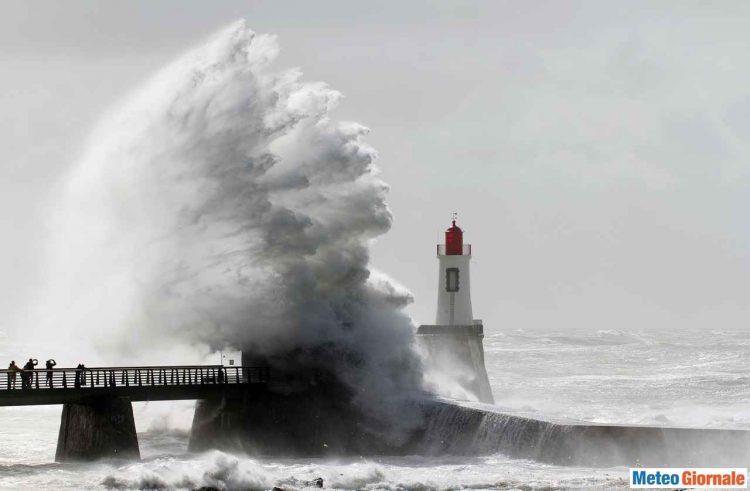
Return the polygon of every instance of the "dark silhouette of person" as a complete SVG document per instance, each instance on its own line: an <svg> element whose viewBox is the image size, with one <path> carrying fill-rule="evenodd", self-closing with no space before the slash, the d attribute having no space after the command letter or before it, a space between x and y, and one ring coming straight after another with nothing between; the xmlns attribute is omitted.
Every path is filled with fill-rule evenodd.
<svg viewBox="0 0 750 491"><path fill-rule="evenodd" d="M20 378L21 380L21 388L26 390L27 386L27 380L26 365L19 367Z"/></svg>
<svg viewBox="0 0 750 491"><path fill-rule="evenodd" d="M14 360L10 364L8 368L8 389L15 389L16 385L17 374L20 369L16 364Z"/></svg>
<svg viewBox="0 0 750 491"><path fill-rule="evenodd" d="M46 361L45 365L47 370L46 375L46 385L52 388L53 384L53 373L52 369L56 366L56 362L54 359L50 359Z"/></svg>
<svg viewBox="0 0 750 491"><path fill-rule="evenodd" d="M220 383L220 384L225 382L225 375L223 367L219 367L218 372L218 383Z"/></svg>
<svg viewBox="0 0 750 491"><path fill-rule="evenodd" d="M32 388L32 382L34 375L34 368L39 362L33 359L29 359L27 363L24 365L22 375L22 388Z"/></svg>
<svg viewBox="0 0 750 491"><path fill-rule="evenodd" d="M76 367L74 383L74 387L78 388L81 386L81 382L83 370L83 364L79 363Z"/></svg>
<svg viewBox="0 0 750 491"><path fill-rule="evenodd" d="M85 386L86 382L86 368L84 364L81 364L81 373L80 382L82 386Z"/></svg>

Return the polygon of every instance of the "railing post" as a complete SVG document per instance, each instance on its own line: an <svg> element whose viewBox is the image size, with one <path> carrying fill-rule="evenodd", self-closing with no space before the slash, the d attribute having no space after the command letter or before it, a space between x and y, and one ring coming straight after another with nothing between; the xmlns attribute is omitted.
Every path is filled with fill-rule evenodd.
<svg viewBox="0 0 750 491"><path fill-rule="evenodd" d="M125 386L128 387L129 387L129 374L127 369L124 369L123 371L123 375L125 379Z"/></svg>
<svg viewBox="0 0 750 491"><path fill-rule="evenodd" d="M66 371L63 371L63 387L66 388L67 388Z"/></svg>
<svg viewBox="0 0 750 491"><path fill-rule="evenodd" d="M138 385L140 388L142 385L141 372L139 368L136 373L137 373L137 377Z"/></svg>

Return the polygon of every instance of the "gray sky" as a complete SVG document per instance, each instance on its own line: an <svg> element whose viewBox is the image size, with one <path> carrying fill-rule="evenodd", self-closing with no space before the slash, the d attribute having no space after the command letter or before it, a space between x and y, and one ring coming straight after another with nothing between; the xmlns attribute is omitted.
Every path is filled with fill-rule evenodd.
<svg viewBox="0 0 750 491"><path fill-rule="evenodd" d="M74 162L96 117L165 63L222 26L242 16L256 32L278 34L282 52L276 67L301 66L307 80L323 80L347 96L334 115L363 123L373 129L368 141L378 150L384 179L392 186L389 201L396 218L392 231L373 248L373 264L409 287L417 298L410 311L419 322L433 322L438 268L433 246L455 210L474 248L472 272L475 317L484 318L487 329L548 328L614 329L727 327L747 329L750 310L750 233L745 216L750 206L750 5L746 2L516 2L186 1L130 1L5 1L0 9L0 221L6 231L0 244L0 309L7 312L34 293L44 272L39 264L45 250L44 211L55 204L54 191L62 172Z"/></svg>

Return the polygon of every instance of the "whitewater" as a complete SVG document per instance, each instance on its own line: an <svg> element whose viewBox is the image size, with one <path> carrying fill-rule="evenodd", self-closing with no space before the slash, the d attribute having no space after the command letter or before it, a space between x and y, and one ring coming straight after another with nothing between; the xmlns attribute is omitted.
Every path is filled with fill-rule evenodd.
<svg viewBox="0 0 750 491"><path fill-rule="evenodd" d="M412 299L410 293L369 264L369 244L389 229L392 217L385 201L387 186L377 177L376 152L365 143L366 127L334 121L329 115L342 96L324 84L303 82L300 70L272 71L269 67L278 50L274 37L257 35L238 22L174 62L113 109L94 130L81 160L73 165L51 225L50 283L28 310L29 328L23 335L0 332L0 354L5 360L55 357L61 365L89 364L214 363L218 349L241 349L306 370L327 368L350 388L368 388L352 401L380 431L395 439L420 422L394 401L422 389L422 365L413 345L415 323L402 310ZM194 402L133 404L143 461L56 464L54 457L61 407L0 408L0 489L271 489L313 489L317 477L330 489L627 489L627 468L564 467L508 458L500 453L478 456L299 459L259 458L216 451L186 453ZM556 328L529 331L496 319L485 327L486 366L499 409L540 419L590 421L604 423L750 429L747 362L750 345L744 333L709 329L698 332L644 325L629 332L568 327L564 318ZM450 439L451 427L440 430Z"/></svg>
<svg viewBox="0 0 750 491"><path fill-rule="evenodd" d="M2 447L0 451L0 489L195 489L205 485L223 489L313 489L312 480L322 476L327 488L380 490L519 489L628 489L626 468L566 467L512 459L500 454L485 456L404 457L317 459L263 459L214 451L198 454L186 453L193 404L135 403L134 408L143 462L134 463L110 462L67 464L53 463L61 407L0 408ZM750 429L750 389L746 361L750 351L750 342L743 332L715 330L675 333L635 330L629 333L605 330L591 332L562 328L546 331L494 328L485 338L488 373L499 408L544 419L719 428ZM6 358L15 352L11 341L1 351Z"/></svg>

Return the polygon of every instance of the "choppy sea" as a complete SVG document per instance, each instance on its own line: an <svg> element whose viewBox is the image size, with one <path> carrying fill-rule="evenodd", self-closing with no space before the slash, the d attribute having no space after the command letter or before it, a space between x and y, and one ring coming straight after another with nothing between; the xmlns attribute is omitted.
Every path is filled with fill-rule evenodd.
<svg viewBox="0 0 750 491"><path fill-rule="evenodd" d="M197 489L204 486L222 489L315 489L313 479L323 478L326 489L400 490L499 489L507 490L596 489L628 489L627 467L607 468L563 467L507 458L501 454L478 457L426 457L314 459L260 459L214 451L200 454L187 454L186 450L193 403L134 403L142 461L137 463L106 461L88 464L56 464L54 458L61 406L0 408L0 489L71 490L100 489ZM486 362L496 400L501 407L537 416L601 422L750 429L750 340L745 332L710 330L702 332L665 332L561 331L531 331L487 332L485 339Z"/></svg>

